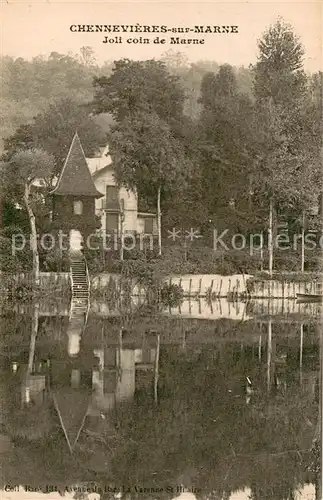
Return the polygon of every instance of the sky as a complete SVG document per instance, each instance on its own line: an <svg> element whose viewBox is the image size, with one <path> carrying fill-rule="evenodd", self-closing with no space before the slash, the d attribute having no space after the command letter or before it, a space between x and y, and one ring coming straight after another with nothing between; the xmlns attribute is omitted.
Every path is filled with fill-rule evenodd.
<svg viewBox="0 0 323 500"><path fill-rule="evenodd" d="M295 32L300 38L305 48L304 68L308 71L316 71L322 68L322 23L323 1L317 0L312 2L292 1L283 2L277 1L234 1L221 2L217 1L203 2L192 1L170 3L151 0L146 2L135 0L127 2L94 0L87 2L73 0L68 2L44 0L33 1L21 0L1 0L1 53L28 59L40 54L47 55L53 51L64 53L70 52L78 53L81 46L90 46L94 49L98 62L123 58L140 59L158 58L168 50L183 52L191 62L203 59L213 60L221 64L226 63L238 66L247 66L257 60L257 41L268 26L276 21L279 16L292 25ZM165 25L169 28L178 27L193 27L197 25L215 25L238 26L238 33L221 34L217 33L178 35L170 33L164 34L122 33L122 43L102 43L105 37L114 38L121 33L77 33L70 31L70 26L76 24L136 25ZM177 36L204 39L206 43L195 45L174 45L169 43L171 36ZM141 44L127 43L128 39L141 37L149 38L149 44ZM156 36L165 37L167 43L161 44L152 43Z"/></svg>

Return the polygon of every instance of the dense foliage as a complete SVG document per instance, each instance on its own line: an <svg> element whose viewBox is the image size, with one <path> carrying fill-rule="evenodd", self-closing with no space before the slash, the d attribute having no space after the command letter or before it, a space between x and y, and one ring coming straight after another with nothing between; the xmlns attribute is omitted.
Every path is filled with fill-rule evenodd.
<svg viewBox="0 0 323 500"><path fill-rule="evenodd" d="M91 157L108 139L118 185L137 190L141 206L157 212L159 255L169 237L167 228L198 229L204 238L204 245L212 247L212 230L228 229L232 235L240 233L246 236L260 232L264 233L264 242L269 252L260 258L259 254L246 257L248 268L256 258L259 263L258 270L273 263L275 269L300 270L300 250L291 248L295 234L316 232L316 251L322 228L317 214L322 188L321 163L322 74L307 75L303 69L303 47L290 26L279 20L266 30L258 44L258 59L256 64L248 69L207 62L189 63L182 54L167 52L161 60L134 61L126 59L98 66L92 48L82 47L80 55L52 53L47 59L39 57L29 62L3 56L3 89L1 105L8 119L4 134L4 161L9 162L23 150L43 150L52 155L56 162L50 178L59 173L76 127L87 155ZM17 203L23 207L19 182L4 178L5 215L11 214L10 225L19 225L22 216L16 210ZM273 252L274 242L282 222L290 246L288 251ZM33 209L40 232L44 230L44 204L35 202ZM308 250L301 264L302 270L317 269L317 258ZM189 262L186 240L177 241L178 247L184 247L185 261ZM232 271L239 272L239 263ZM245 253L252 253L247 245ZM101 118L110 116L107 122Z"/></svg>

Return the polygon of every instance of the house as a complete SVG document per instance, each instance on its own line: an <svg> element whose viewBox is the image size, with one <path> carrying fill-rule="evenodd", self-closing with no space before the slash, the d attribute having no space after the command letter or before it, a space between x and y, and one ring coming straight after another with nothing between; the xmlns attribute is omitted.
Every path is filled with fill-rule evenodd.
<svg viewBox="0 0 323 500"><path fill-rule="evenodd" d="M55 186L49 193L52 198L52 219L60 229L65 229L67 224L70 231L70 241L74 235L75 245L71 246L72 250L80 249L80 244L77 240L78 235L92 234L96 229L95 210L95 200L104 196L96 188L90 173L81 143L77 133L76 133L73 138L70 148L62 169Z"/></svg>
<svg viewBox="0 0 323 500"><path fill-rule="evenodd" d="M139 212L138 207L138 198L136 192L117 186L114 176L114 166L109 151L109 147L101 148L97 156L93 158L86 158L77 132L72 141L65 163L53 189L49 193L52 197L52 220L63 226L68 223L72 232L89 233L95 231L95 215L99 217L101 224L101 230L104 235L111 234L121 235L127 233L138 234L157 235L156 214L147 212Z"/></svg>
<svg viewBox="0 0 323 500"><path fill-rule="evenodd" d="M136 192L128 190L124 187L118 188L114 176L114 165L109 152L109 145L101 149L96 157L87 159L88 166L95 186L98 191L105 194L104 196L96 200L95 207L96 215L99 215L101 219L101 230L106 234L113 232L120 234L129 232L138 234L157 235L157 229L156 214L148 212L140 212L138 205L138 197Z"/></svg>

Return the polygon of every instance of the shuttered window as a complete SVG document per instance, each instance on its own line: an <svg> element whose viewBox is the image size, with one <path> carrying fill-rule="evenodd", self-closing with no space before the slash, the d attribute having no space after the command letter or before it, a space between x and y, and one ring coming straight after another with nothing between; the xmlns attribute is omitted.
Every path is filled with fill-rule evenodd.
<svg viewBox="0 0 323 500"><path fill-rule="evenodd" d="M107 213L106 216L106 231L109 232L118 232L118 214L112 213Z"/></svg>
<svg viewBox="0 0 323 500"><path fill-rule="evenodd" d="M113 186L109 185L110 186L106 186L106 208L109 209L114 209L118 210L119 208L118 191L117 186Z"/></svg>
<svg viewBox="0 0 323 500"><path fill-rule="evenodd" d="M148 217L144 219L144 233L147 234L152 234L153 232L153 218L149 217L148 219Z"/></svg>

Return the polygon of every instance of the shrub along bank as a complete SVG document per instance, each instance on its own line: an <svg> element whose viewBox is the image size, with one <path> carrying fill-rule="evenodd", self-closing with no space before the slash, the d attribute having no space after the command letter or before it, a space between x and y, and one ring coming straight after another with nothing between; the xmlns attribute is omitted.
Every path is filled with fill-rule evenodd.
<svg viewBox="0 0 323 500"><path fill-rule="evenodd" d="M102 272L121 273L123 268L131 266L133 270L137 269L141 276L143 267L151 268L156 272L164 275L197 274L220 274L224 276L234 274L255 274L266 268L268 260L265 251L262 260L259 254L253 254L247 250L219 250L215 251L211 248L198 246L187 249L173 246L164 248L162 256L158 256L155 251L124 251L123 260L120 260L120 253L111 251L105 253L98 251L84 251L90 271L94 275ZM275 260L275 273L300 273L301 263L301 256L296 251L284 251L277 254ZM304 271L318 273L322 267L321 258L318 252L313 252L306 258Z"/></svg>

